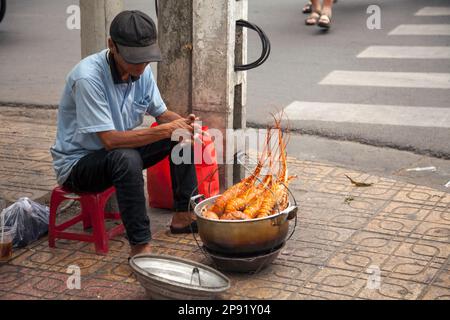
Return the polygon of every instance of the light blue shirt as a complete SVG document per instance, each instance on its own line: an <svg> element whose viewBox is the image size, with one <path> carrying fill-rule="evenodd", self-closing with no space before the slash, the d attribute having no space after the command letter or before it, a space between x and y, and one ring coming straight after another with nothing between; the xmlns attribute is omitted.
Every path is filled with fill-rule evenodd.
<svg viewBox="0 0 450 320"><path fill-rule="evenodd" d="M71 170L78 160L90 153L105 148L96 133L111 130L124 131L131 130L142 124L145 113L147 113L156 118L168 109L162 99L149 65L138 80L115 84L111 72L107 57L108 50L104 50L84 59L76 65L66 78L66 85L59 104L57 133L55 143L50 149L52 156L58 184L62 185L70 174Z"/></svg>

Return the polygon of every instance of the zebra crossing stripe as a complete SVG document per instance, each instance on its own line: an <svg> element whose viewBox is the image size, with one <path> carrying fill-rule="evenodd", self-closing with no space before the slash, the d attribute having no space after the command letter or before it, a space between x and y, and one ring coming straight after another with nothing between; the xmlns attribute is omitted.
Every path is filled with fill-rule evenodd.
<svg viewBox="0 0 450 320"><path fill-rule="evenodd" d="M450 47L436 46L370 46L360 53L357 57L360 58L379 58L402 59L450 59Z"/></svg>
<svg viewBox="0 0 450 320"><path fill-rule="evenodd" d="M283 116L292 121L298 120L309 121L316 121L337 122L384 125L405 126L430 127L450 128L450 109L446 108L384 105L374 105L341 103L328 103L316 102L294 101L283 110Z"/></svg>
<svg viewBox="0 0 450 320"><path fill-rule="evenodd" d="M387 87L418 88L450 89L450 73L424 73L402 72L381 72L359 71L347 71L335 70L326 76L323 80L318 83L322 85L362 86Z"/></svg>
<svg viewBox="0 0 450 320"><path fill-rule="evenodd" d="M450 16L450 7L424 7L417 12L416 11L415 16Z"/></svg>
<svg viewBox="0 0 450 320"><path fill-rule="evenodd" d="M450 24L406 24L398 26L387 35L424 35L445 36L450 36Z"/></svg>

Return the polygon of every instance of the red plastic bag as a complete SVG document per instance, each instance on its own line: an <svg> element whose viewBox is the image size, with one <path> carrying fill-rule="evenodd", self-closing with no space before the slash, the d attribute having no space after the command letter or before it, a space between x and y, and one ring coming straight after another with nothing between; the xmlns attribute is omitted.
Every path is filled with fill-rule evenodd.
<svg viewBox="0 0 450 320"><path fill-rule="evenodd" d="M169 160L169 156L168 156L155 165L147 169L147 184L149 203L150 207L158 208L173 209L173 196ZM202 152L202 162L199 164L195 164L198 186L198 193L203 195L207 198L219 194L219 179L216 155L214 144L210 137L202 136L202 139L204 144L201 148ZM199 142L195 142L194 151L200 149ZM204 126L201 130L207 131L208 127ZM153 127L157 125L156 121L152 126Z"/></svg>

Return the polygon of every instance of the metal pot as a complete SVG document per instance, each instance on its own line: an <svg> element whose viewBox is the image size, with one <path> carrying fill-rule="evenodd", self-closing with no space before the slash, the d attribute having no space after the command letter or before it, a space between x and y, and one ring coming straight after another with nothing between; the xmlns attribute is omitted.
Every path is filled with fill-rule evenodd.
<svg viewBox="0 0 450 320"><path fill-rule="evenodd" d="M215 220L206 218L202 216L202 209L207 206L211 206L220 195L215 196L202 201L197 204L195 202L204 196L202 194L191 198L191 202L197 217L198 231L200 237L204 245L209 249L218 253L229 254L236 256L254 253L269 251L277 247L286 241L286 237L289 229L289 220L296 218L298 207L289 205L286 209L274 215L262 218L247 220Z"/></svg>

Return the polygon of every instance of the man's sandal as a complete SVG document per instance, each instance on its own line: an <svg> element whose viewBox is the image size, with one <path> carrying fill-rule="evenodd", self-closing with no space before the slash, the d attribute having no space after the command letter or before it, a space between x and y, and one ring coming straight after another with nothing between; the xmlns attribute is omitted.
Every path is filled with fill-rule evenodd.
<svg viewBox="0 0 450 320"><path fill-rule="evenodd" d="M320 12L312 12L305 20L305 24L308 25L316 25L321 17Z"/></svg>
<svg viewBox="0 0 450 320"><path fill-rule="evenodd" d="M309 2L303 7L302 12L305 13L303 14L312 13L312 4L313 3Z"/></svg>
<svg viewBox="0 0 450 320"><path fill-rule="evenodd" d="M322 14L318 20L317 25L320 27L325 29L329 29L331 26L331 16L325 15L327 14Z"/></svg>
<svg viewBox="0 0 450 320"><path fill-rule="evenodd" d="M172 234L177 234L192 233L198 233L198 228L197 221L192 221L191 224L181 228L176 228L171 225L170 226L170 230Z"/></svg>

